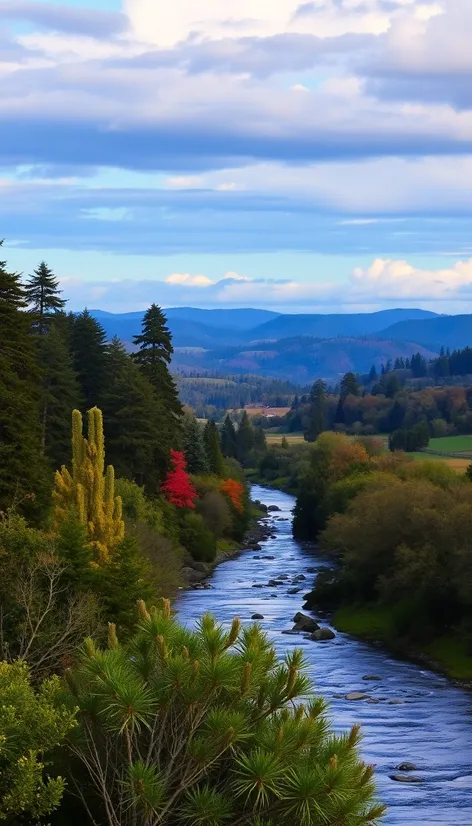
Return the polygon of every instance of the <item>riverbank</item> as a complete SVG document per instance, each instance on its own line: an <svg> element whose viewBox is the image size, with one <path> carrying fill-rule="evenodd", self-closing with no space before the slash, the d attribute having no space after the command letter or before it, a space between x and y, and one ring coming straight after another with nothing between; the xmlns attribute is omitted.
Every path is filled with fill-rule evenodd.
<svg viewBox="0 0 472 826"><path fill-rule="evenodd" d="M210 585L206 581L218 565L235 558L242 552L248 550L259 550L261 542L265 541L271 534L271 529L263 521L267 516L267 511L257 503L253 502L251 508L251 519L250 526L242 542L223 539L218 541L217 553L214 561L207 563L193 560L189 554L184 558L181 570L181 584L178 590L191 589L196 590L209 589Z"/></svg>
<svg viewBox="0 0 472 826"><path fill-rule="evenodd" d="M467 650L467 643L453 632L449 635L443 635L419 647L409 640L400 638L396 635L394 611L385 606L360 606L346 605L337 609L332 616L333 626L338 630L368 642L381 644L394 654L422 664L435 671L446 676L455 683L464 687L472 689L472 658Z"/></svg>

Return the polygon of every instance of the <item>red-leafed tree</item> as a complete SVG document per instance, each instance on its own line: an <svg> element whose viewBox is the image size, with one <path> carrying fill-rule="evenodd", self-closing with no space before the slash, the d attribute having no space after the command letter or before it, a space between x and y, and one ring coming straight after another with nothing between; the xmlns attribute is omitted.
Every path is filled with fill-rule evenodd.
<svg viewBox="0 0 472 826"><path fill-rule="evenodd" d="M240 513L243 511L243 502L244 486L239 482L230 478L223 482L219 490L228 498L235 509Z"/></svg>
<svg viewBox="0 0 472 826"><path fill-rule="evenodd" d="M195 509L195 501L198 497L197 492L190 480L190 476L186 470L186 461L182 452L170 450L171 464L171 468L168 472L162 490L168 501L179 508L184 508Z"/></svg>

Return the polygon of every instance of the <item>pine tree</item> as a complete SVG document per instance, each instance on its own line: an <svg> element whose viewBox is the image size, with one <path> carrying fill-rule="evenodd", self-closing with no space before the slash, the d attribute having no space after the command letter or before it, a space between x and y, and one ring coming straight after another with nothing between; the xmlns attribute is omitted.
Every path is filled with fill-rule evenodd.
<svg viewBox="0 0 472 826"><path fill-rule="evenodd" d="M92 408L88 413L88 438L84 437L82 417L78 410L74 410L72 416L72 473L64 466L56 472L53 499L54 510L53 517L54 525L57 531L69 517L71 506L75 509L81 523L86 526L89 541L93 546L99 563L106 563L124 536L124 523L122 519L122 503L120 497L115 497L114 488L114 468L110 465L105 469L105 456L102 413L98 408Z"/></svg>
<svg viewBox="0 0 472 826"><path fill-rule="evenodd" d="M91 585L91 581L93 577L93 570L91 566L93 559L93 549L88 540L86 527L80 520L74 507L70 507L69 511L64 520L61 524L56 539L56 551L66 567L65 575L68 582L77 590L88 590Z"/></svg>
<svg viewBox="0 0 472 826"><path fill-rule="evenodd" d="M76 373L73 367L72 358L63 330L63 326L54 321L39 341L39 357L42 368L42 378L43 390L41 403L42 411L42 442L51 467L56 468L67 462L70 451L70 423L72 410L82 406L82 398Z"/></svg>
<svg viewBox="0 0 472 826"><path fill-rule="evenodd" d="M140 486L145 486L147 493L156 494L159 481L167 469L168 456L161 442L161 424L166 415L150 383L127 353L122 343L115 337L107 347L108 373L102 395L102 405L107 453L107 459L115 468L117 476L136 481Z"/></svg>
<svg viewBox="0 0 472 826"><path fill-rule="evenodd" d="M246 410L244 411L237 432L237 459L244 467L254 446L254 430Z"/></svg>
<svg viewBox="0 0 472 826"><path fill-rule="evenodd" d="M267 443L265 431L263 427L257 426L259 427L254 428L254 449L260 453L264 453L267 448Z"/></svg>
<svg viewBox="0 0 472 826"><path fill-rule="evenodd" d="M340 390L340 395L344 402L348 395L359 396L360 394L360 386L356 376L353 372L347 372L343 377L341 381Z"/></svg>
<svg viewBox="0 0 472 826"><path fill-rule="evenodd" d="M375 383L377 380L378 374L375 365L372 365L368 377L368 383Z"/></svg>
<svg viewBox="0 0 472 826"><path fill-rule="evenodd" d="M218 430L215 421L208 421L205 425L203 433L203 438L207 461L210 471L218 476L222 476L224 473L224 463L220 445L220 439Z"/></svg>
<svg viewBox="0 0 472 826"><path fill-rule="evenodd" d="M99 592L104 610L105 618L116 623L123 636L132 628L136 620L138 600L149 600L153 597L152 580L152 573L149 563L143 556L137 540L133 537L126 537L116 548L113 555L106 565L101 568L98 574L95 586Z"/></svg>
<svg viewBox="0 0 472 826"><path fill-rule="evenodd" d="M326 429L326 405L327 391L325 382L320 379L314 383L310 396L310 401L308 426L304 435L307 442L314 442L319 435Z"/></svg>
<svg viewBox="0 0 472 826"><path fill-rule="evenodd" d="M44 335L46 331L50 321L54 314L60 311L64 308L66 301L60 297L61 292L58 287L59 283L53 272L43 260L31 276L29 276L25 289L26 299L35 318L35 327L40 335Z"/></svg>
<svg viewBox="0 0 472 826"><path fill-rule="evenodd" d="M133 338L134 344L139 348L133 356L143 373L150 381L159 396L165 404L165 408L176 416L182 416L182 407L178 397L176 386L169 370L173 350L171 334L166 324L166 318L162 310L154 303L144 315L141 334Z"/></svg>
<svg viewBox="0 0 472 826"><path fill-rule="evenodd" d="M107 361L106 334L103 328L86 309L74 318L71 335L71 346L73 358L73 365L77 374L86 409L90 409L100 403L103 389L107 375Z"/></svg>
<svg viewBox="0 0 472 826"><path fill-rule="evenodd" d="M237 450L237 443L236 430L232 421L231 417L227 414L224 421L221 433L221 449L224 456L230 458L235 458Z"/></svg>
<svg viewBox="0 0 472 826"><path fill-rule="evenodd" d="M18 274L7 272L5 261L0 263L0 510L4 510L14 503L22 503L22 509L31 516L39 517L46 498L44 493L47 489L46 466L41 454L40 403L41 379L34 338L31 334L31 316L25 312L27 300Z"/></svg>
<svg viewBox="0 0 472 826"><path fill-rule="evenodd" d="M185 415L183 422L183 437L184 451L188 469L191 474L198 474L208 472L208 462L203 438L202 429L196 419L196 418L190 415Z"/></svg>

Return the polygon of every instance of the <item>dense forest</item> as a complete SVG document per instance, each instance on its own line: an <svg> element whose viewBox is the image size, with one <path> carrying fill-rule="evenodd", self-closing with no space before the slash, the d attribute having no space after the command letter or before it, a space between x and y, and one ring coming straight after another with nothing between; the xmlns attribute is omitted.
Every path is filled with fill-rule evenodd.
<svg viewBox="0 0 472 826"><path fill-rule="evenodd" d="M220 627L210 615L203 616L193 632L178 625L169 603L186 570L192 583L204 576L219 550L243 539L252 511L241 465L253 464L266 450L263 430L254 431L246 413L236 429L228 416L220 432L213 420L201 426L191 414L184 414L169 367L173 345L163 312L154 304L145 314L132 357L116 338L108 343L101 325L87 312L67 315L54 273L43 262L25 282L0 263L0 817L11 826L34 823L120 826L215 826L226 823L281 826L289 820L301 824L377 824L385 808L374 800L373 768L360 761L358 726L344 736L333 732L322 700L313 695L300 650L293 649L281 662L259 625Z"/></svg>
<svg viewBox="0 0 472 826"><path fill-rule="evenodd" d="M350 437L342 433L322 432L312 444L289 445L287 441L269 447L253 473L259 481L294 492L297 496L293 525L294 537L305 540L317 540L335 564L319 575L313 593L308 596L307 607L335 611L335 621L341 629L357 633L370 639L382 640L403 651L426 652L452 675L469 679L472 674L472 581L470 575L472 520L472 463L467 473L459 474L442 462L431 460L414 462L401 450L386 451L383 440L369 436Z"/></svg>

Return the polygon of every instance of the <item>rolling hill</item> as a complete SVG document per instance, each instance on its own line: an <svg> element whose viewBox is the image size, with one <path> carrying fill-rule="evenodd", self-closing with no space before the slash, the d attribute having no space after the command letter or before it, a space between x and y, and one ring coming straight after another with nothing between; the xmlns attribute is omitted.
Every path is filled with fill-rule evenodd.
<svg viewBox="0 0 472 826"><path fill-rule="evenodd" d="M405 320L397 322L383 330L381 334L387 338L398 340L412 340L434 350L438 350L443 346L452 349L460 349L467 346L472 346L472 314L468 315L438 316L434 318L414 320Z"/></svg>

